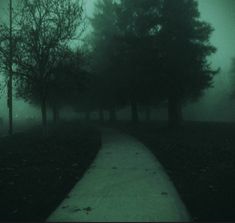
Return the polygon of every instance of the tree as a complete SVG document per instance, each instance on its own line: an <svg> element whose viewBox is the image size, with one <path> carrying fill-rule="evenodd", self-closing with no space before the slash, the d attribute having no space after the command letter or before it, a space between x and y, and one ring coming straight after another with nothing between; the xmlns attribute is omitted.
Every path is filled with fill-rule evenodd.
<svg viewBox="0 0 235 223"><path fill-rule="evenodd" d="M73 51L69 49L64 49L59 56L64 60L59 61L51 71L50 78L47 83L48 88L47 97L47 107L51 108L54 125L60 120L60 109L66 106L74 106L75 102L76 104L82 91L84 91L84 86L86 83L88 76L87 72L83 68L83 56L80 50ZM17 97L23 98L28 102L37 106L41 103L40 89L41 85L36 82L23 81L20 79L17 83L16 89Z"/></svg>
<svg viewBox="0 0 235 223"><path fill-rule="evenodd" d="M211 86L213 78L217 71L213 70L206 58L217 51L209 42L213 29L209 24L200 20L200 14L198 10L198 3L194 0L179 0L175 1L171 0L164 0L162 10L160 38L159 38L161 49L160 51L162 67L162 71L164 76L163 83L166 89L166 95L168 99L168 108L169 126L178 126L182 120L182 106L190 100L195 100L199 98L203 92L203 90Z"/></svg>
<svg viewBox="0 0 235 223"><path fill-rule="evenodd" d="M168 101L168 114L170 126L176 126L180 124L182 120L182 106L186 103L192 100L196 100L202 95L203 90L211 86L213 77L218 71L212 69L207 58L217 50L209 43L209 39L213 30L209 24L200 20L200 15L196 0L181 0L177 1L169 0L134 0L121 0L117 2L106 0L102 0L98 6L97 13L92 21L94 31L93 35L95 39L93 48L95 65L95 71L99 73L103 73L105 78L112 87L108 96L114 100L111 102L117 103L113 90L117 89L118 94L122 91L125 103L130 103L132 112L132 118L134 122L138 122L138 105L149 107L149 105L154 106L167 99ZM111 84L115 82L115 87Z"/></svg>
<svg viewBox="0 0 235 223"><path fill-rule="evenodd" d="M24 93L21 89L20 95L26 98L31 96L35 93L38 97L40 101L41 112L42 116L42 124L45 130L47 123L47 116L46 111L49 88L49 83L51 82L53 74L53 70L63 58L59 56L64 49L67 48L71 40L76 36L79 29L83 23L83 10L81 1L65 0L61 1L53 0L47 1L49 0L22 0L22 4L20 5L18 21L18 34L20 40L17 49L17 55L16 59L18 84L28 87Z"/></svg>
<svg viewBox="0 0 235 223"><path fill-rule="evenodd" d="M144 96L146 102L153 92L157 92L157 86L156 79L158 79L156 61L156 54L155 39L158 32L159 13L160 7L160 1L154 0L145 1L141 0L131 1L133 0L123 0L119 2L105 0L99 2L97 12L91 21L94 30L92 34L94 47L93 56L94 60L93 65L95 71L101 73L103 82L107 81L106 86L104 82L102 87L106 92L106 99L110 102L111 114L113 108L119 105L123 106L129 104L131 105L132 119L134 122L138 122L138 111L137 106L142 100ZM154 79L155 86L151 85ZM102 96L103 102L105 97Z"/></svg>
<svg viewBox="0 0 235 223"><path fill-rule="evenodd" d="M52 72L53 73L52 78L49 84L48 101L49 106L52 108L53 116L53 120L55 124L59 119L59 110L64 106L73 106L78 103L79 98L81 97L81 93L85 91L89 76L88 72L85 70L84 63L85 65L84 59L84 55L80 48L74 51L68 49L62 54L63 59L54 69Z"/></svg>
<svg viewBox="0 0 235 223"><path fill-rule="evenodd" d="M231 85L232 87L230 95L230 97L233 101L235 98L235 88L233 87L235 82L235 56L233 59L232 57L230 72L231 76L231 80L232 84Z"/></svg>
<svg viewBox="0 0 235 223"><path fill-rule="evenodd" d="M1 70L2 68L4 72L6 72L8 76L7 81L7 104L9 112L9 127L8 131L9 135L13 135L13 105L12 100L13 96L12 92L13 92L12 86L13 80L13 68L14 46L15 42L13 26L13 5L12 0L9 0L9 24L5 24L5 23L0 24L0 57L3 63L2 65L1 63Z"/></svg>
<svg viewBox="0 0 235 223"><path fill-rule="evenodd" d="M138 122L139 119L138 114L138 105L145 105L146 109L150 107L151 103L156 104L157 99L161 95L158 55L158 46L156 43L156 39L158 38L160 23L161 1L157 0L148 0L150 1L140 0L133 1L129 0L123 0L116 6L117 18L117 24L119 31L119 39L122 43L122 59L123 57L122 66L123 71L120 73L124 74L123 79L126 80L126 92L128 96L131 107L132 117L132 122ZM156 98L152 99L155 94Z"/></svg>
<svg viewBox="0 0 235 223"><path fill-rule="evenodd" d="M90 54L91 60L91 69L94 76L94 80L91 91L93 92L92 95L95 95L95 100L92 101L96 104L95 106L99 111L101 118L102 119L103 108L109 111L110 121L116 121L116 110L124 105L123 98L123 89L121 86L121 76L119 75L120 71L120 49L119 42L116 37L117 35L116 17L115 10L115 5L114 1L110 0L102 0L97 3L94 17L90 19L91 24L93 29L90 37L89 42L91 50Z"/></svg>
<svg viewBox="0 0 235 223"><path fill-rule="evenodd" d="M12 135L13 133L13 112L12 95L12 91L13 73L13 68L12 70L13 62L13 25L12 7L12 0L9 0L9 72L8 89L8 98L7 103L8 101L9 117L9 135Z"/></svg>
<svg viewBox="0 0 235 223"><path fill-rule="evenodd" d="M0 98L1 100L4 90L3 78L3 72L6 70L5 63L6 65L5 61L6 57L5 59L3 52L2 51L2 46L3 48L5 38L3 38L3 25L0 25ZM2 127L3 121L4 120L0 120L0 128ZM2 119L1 115L0 118L1 119Z"/></svg>

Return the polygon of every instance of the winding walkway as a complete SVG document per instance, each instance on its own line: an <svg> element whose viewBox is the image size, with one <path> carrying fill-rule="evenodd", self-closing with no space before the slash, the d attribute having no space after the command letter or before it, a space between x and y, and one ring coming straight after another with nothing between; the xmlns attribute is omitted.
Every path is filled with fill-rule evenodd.
<svg viewBox="0 0 235 223"><path fill-rule="evenodd" d="M90 222L95 221L117 222L128 221L148 222L153 221L190 221L190 217L175 188L166 174L163 168L150 151L141 143L133 137L121 133L115 130L108 129L104 129L102 133L102 147L93 163L80 181L74 187L67 197L49 217L47 221L67 222L78 221L86 221Z"/></svg>

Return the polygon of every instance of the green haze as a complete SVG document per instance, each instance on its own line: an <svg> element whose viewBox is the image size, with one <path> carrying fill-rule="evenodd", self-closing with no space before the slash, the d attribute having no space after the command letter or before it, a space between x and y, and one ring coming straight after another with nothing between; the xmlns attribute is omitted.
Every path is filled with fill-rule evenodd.
<svg viewBox="0 0 235 223"><path fill-rule="evenodd" d="M193 107L202 109L202 112L206 113L208 110L208 115L213 109L214 111L214 106L219 106L219 103L224 100L225 95L229 94L230 80L229 68L230 68L231 59L235 54L235 0L198 0L202 19L211 23L215 29L211 39L212 44L216 46L218 49L217 53L210 58L213 66L221 68L221 73L216 76L215 81L214 88L207 91L204 97L199 104L194 105ZM36 115L35 109L32 110L30 105L18 100L15 100L14 105L14 113L18 115L26 116L33 111ZM0 20L7 19L7 10L8 0L0 0ZM85 9L87 17L91 17L94 10L94 3L97 0L85 0ZM4 94L0 96L0 117L7 117L6 99ZM209 114L208 118L211 116Z"/></svg>

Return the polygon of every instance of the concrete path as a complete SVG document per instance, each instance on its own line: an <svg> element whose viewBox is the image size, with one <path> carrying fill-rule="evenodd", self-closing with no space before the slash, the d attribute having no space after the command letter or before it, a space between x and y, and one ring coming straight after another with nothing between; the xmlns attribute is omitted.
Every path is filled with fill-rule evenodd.
<svg viewBox="0 0 235 223"><path fill-rule="evenodd" d="M150 151L141 143L132 137L109 129L104 129L102 135L102 147L93 163L82 179L77 183L68 196L49 217L46 221L64 221L69 222L76 221L94 221L131 222L136 221L140 222L161 221L190 221L190 217L175 188L166 174L163 168Z"/></svg>

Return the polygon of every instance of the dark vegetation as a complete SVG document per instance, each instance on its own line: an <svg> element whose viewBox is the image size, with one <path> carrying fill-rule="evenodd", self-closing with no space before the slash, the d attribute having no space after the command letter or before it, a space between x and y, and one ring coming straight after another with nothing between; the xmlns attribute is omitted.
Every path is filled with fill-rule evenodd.
<svg viewBox="0 0 235 223"><path fill-rule="evenodd" d="M213 123L187 122L182 128L175 130L170 130L166 127L166 123L156 123L143 123L134 126L127 123L121 123L113 125L134 136L150 148L153 153L162 164L175 185L192 217L196 221L233 221L235 218L234 208L235 204L235 177L235 140L234 135L235 127L235 123Z"/></svg>
<svg viewBox="0 0 235 223"><path fill-rule="evenodd" d="M168 108L169 126L174 127L180 125L183 119L182 114L182 110L183 106L193 100L197 100L203 94L203 90L211 86L213 77L218 72L213 70L206 59L217 50L208 42L214 29L207 23L200 20L200 15L196 1L146 0L122 0L118 3L108 0L98 1L94 15L90 22L94 30L90 35L90 45L91 71L102 81L96 83L91 90L92 92L87 109L92 111L101 110L109 110L111 121L115 120L116 112L121 108L130 106L133 122L137 123L139 119L138 113L140 109L146 110L146 114L151 114L151 108L165 106Z"/></svg>
<svg viewBox="0 0 235 223"><path fill-rule="evenodd" d="M3 221L44 221L65 198L75 184L83 175L95 157L99 149L101 144L99 131L90 126L85 126L78 122L59 124L56 129L51 128L46 138L41 133L40 129L34 128L24 133L19 133L9 137L0 138L1 149L0 164L0 220Z"/></svg>
<svg viewBox="0 0 235 223"><path fill-rule="evenodd" d="M123 0L119 1L109 0L97 0L94 15L86 21L82 1L63 0L41 1L20 0L14 16L13 26L8 27L7 23L1 26L0 38L1 42L0 55L2 61L1 68L6 73L12 73L16 84L16 96L21 98L41 108L42 126L46 132L47 122L47 109L52 108L54 116L54 121L57 121L61 107L68 106L79 112L85 112L88 120L91 112L99 111L101 121L105 110L109 112L111 121L116 120L116 114L118 110L130 106L133 122L137 123L139 119L139 110L145 110L149 118L152 108L164 106L168 108L168 120L171 127L178 127L183 121L182 112L183 106L192 101L199 99L205 89L212 86L213 78L217 71L213 69L207 59L211 55L216 52L216 48L210 44L210 38L214 28L206 22L201 20L197 0L180 0L176 1L168 0ZM84 38L83 32L90 24L92 29ZM11 116L11 96L8 95L9 116ZM8 91L11 91L11 84L8 83Z"/></svg>

